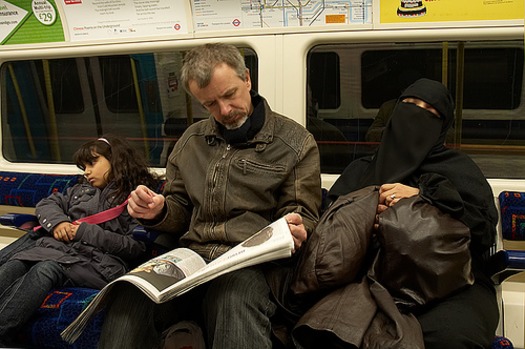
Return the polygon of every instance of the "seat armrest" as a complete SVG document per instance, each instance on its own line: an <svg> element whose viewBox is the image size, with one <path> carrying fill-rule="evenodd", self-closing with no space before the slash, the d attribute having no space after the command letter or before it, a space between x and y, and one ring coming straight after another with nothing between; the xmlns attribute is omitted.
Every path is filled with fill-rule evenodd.
<svg viewBox="0 0 525 349"><path fill-rule="evenodd" d="M515 250L501 250L491 256L489 264L489 271L493 282L498 285L502 283L506 279L511 276L521 272L525 271L525 251Z"/></svg>
<svg viewBox="0 0 525 349"><path fill-rule="evenodd" d="M39 223L35 215L31 214L13 213L9 213L0 215L0 225L15 227L21 229L29 229L34 227L38 225Z"/></svg>
<svg viewBox="0 0 525 349"><path fill-rule="evenodd" d="M161 254L169 251L177 247L178 243L176 238L171 234L154 230L152 229L148 229L143 226L139 225L133 231L133 235L136 240L145 242L148 247L153 250L155 255Z"/></svg>

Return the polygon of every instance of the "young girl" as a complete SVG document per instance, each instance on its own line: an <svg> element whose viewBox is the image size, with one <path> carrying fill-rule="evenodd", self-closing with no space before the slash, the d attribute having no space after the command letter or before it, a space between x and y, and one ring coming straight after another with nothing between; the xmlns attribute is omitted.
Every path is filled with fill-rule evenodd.
<svg viewBox="0 0 525 349"><path fill-rule="evenodd" d="M124 209L117 218L97 224L79 223L76 220L110 209L124 202L131 191L139 184L151 185L155 186L156 179L149 171L146 161L122 138L107 136L86 143L79 148L74 155L74 160L77 166L84 171L84 180L67 190L66 194L55 193L39 202L36 207L36 214L41 225L42 237L38 239L33 247L17 253L0 267L0 347L8 346L12 341L19 328L26 323L42 303L49 291L55 288L65 286L77 286L101 289L108 283L128 271L128 263L132 263L142 256L145 251L145 244L133 239L132 230L138 224Z"/></svg>

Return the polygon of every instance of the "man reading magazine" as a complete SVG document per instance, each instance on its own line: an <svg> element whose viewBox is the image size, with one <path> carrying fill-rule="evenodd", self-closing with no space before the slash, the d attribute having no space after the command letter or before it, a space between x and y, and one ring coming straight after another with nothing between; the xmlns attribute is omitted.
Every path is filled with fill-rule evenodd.
<svg viewBox="0 0 525 349"><path fill-rule="evenodd" d="M271 110L265 99L252 90L250 75L240 51L234 46L223 44L208 44L190 50L185 56L180 78L186 90L210 112L210 118L191 125L177 142L168 160L166 171L167 182L162 196L141 185L130 195L128 212L146 226L180 236L179 244L196 252L207 262L212 261L266 226L282 217L286 218L294 243L295 250L299 249L317 222L321 200L319 153L314 138L303 126ZM108 304L99 348L152 348L158 345L161 332L178 321L195 319L203 328L208 347L229 349L271 348L271 319L277 308L271 297L265 274L272 265L260 264L224 274L166 303L143 302L146 296L139 291L128 289Z"/></svg>

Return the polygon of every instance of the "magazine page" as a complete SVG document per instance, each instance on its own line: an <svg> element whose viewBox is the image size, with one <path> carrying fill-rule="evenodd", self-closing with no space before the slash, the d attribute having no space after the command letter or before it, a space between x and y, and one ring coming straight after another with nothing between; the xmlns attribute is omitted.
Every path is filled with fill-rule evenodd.
<svg viewBox="0 0 525 349"><path fill-rule="evenodd" d="M159 303L159 296L162 291L192 274L205 267L206 263L198 254L191 250L186 248L178 248L154 258L144 263L127 274L120 279L131 282L137 285L154 301Z"/></svg>
<svg viewBox="0 0 525 349"><path fill-rule="evenodd" d="M159 296L162 290L183 279L200 269L206 266L205 261L195 252L186 248L178 248L156 257L142 264L128 273L118 278L107 285L98 293L82 312L62 333L64 340L74 342L82 332L92 316L102 308L107 297L109 297L114 284L118 282L127 282L131 283L137 287L151 299L155 302L159 303Z"/></svg>
<svg viewBox="0 0 525 349"><path fill-rule="evenodd" d="M70 343L74 342L83 331L90 318L102 307L114 284L118 282L129 282L137 287L156 303L162 303L212 279L229 272L245 267L279 259L290 257L293 249L293 239L287 223L284 217L264 228L207 265L201 257L191 250L184 248L178 248L144 263L129 273L113 281L98 293L83 311L61 334L63 339Z"/></svg>
<svg viewBox="0 0 525 349"><path fill-rule="evenodd" d="M164 290L159 297L160 301L163 302L181 294L201 284L225 273L245 267L283 258L287 258L291 256L293 248L293 239L287 223L284 217L264 228L207 265L203 268L180 282Z"/></svg>

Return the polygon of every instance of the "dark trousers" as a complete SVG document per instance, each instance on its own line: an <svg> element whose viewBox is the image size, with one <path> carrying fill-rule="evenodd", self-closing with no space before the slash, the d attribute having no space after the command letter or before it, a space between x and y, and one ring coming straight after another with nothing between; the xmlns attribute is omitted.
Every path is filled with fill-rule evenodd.
<svg viewBox="0 0 525 349"><path fill-rule="evenodd" d="M67 279L63 269L57 262L51 261L43 261L35 263L16 260L11 260L4 263L0 268L0 346L9 345L13 343L14 337L20 327L26 323L40 306L51 289L62 286Z"/></svg>
<svg viewBox="0 0 525 349"><path fill-rule="evenodd" d="M494 338L499 319L499 312L494 286L479 282L457 293L438 303L417 317L422 327L425 344L425 349L459 349L490 348Z"/></svg>
<svg viewBox="0 0 525 349"><path fill-rule="evenodd" d="M9 260L10 260L12 256L18 252L22 251L29 248L34 247L36 240L42 235L32 230L28 230L24 235L17 239L13 242L0 250L0 266Z"/></svg>

